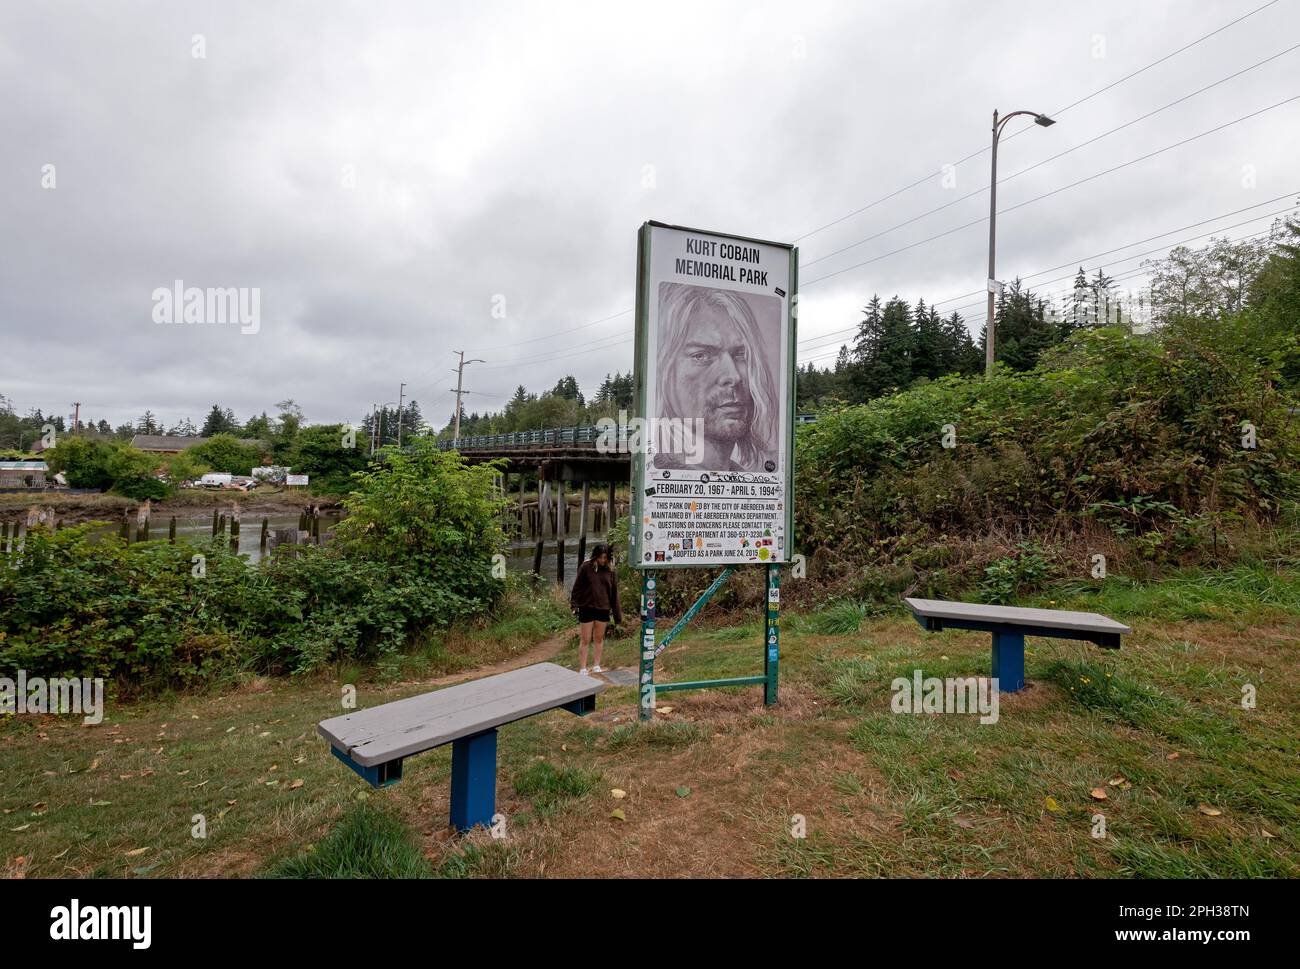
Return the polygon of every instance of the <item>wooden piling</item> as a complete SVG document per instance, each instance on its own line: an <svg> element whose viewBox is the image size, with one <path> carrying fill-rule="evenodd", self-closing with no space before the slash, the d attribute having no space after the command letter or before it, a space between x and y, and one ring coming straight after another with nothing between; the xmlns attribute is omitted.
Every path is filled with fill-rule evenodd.
<svg viewBox="0 0 1300 969"><path fill-rule="evenodd" d="M565 492L565 481L561 478L557 483L557 530L557 581L560 585L564 585L565 547L565 542L567 531L568 508Z"/></svg>
<svg viewBox="0 0 1300 969"><path fill-rule="evenodd" d="M524 537L525 521L525 475L521 471L519 486L519 518L520 538Z"/></svg>
<svg viewBox="0 0 1300 969"><path fill-rule="evenodd" d="M129 543L130 539L130 531L129 514L124 510L119 528L119 538L125 543Z"/></svg>
<svg viewBox="0 0 1300 969"><path fill-rule="evenodd" d="M579 534L577 558L579 567L585 560L587 540L587 528L590 482L584 481L582 487L579 516Z"/></svg>
<svg viewBox="0 0 1300 969"><path fill-rule="evenodd" d="M241 526L240 517L240 510L237 504L232 508L231 515L230 546L232 552L238 552L240 537L240 530Z"/></svg>
<svg viewBox="0 0 1300 969"><path fill-rule="evenodd" d="M268 546L269 532L269 518L264 516L261 524L260 539L260 550L261 554L265 554Z"/></svg>
<svg viewBox="0 0 1300 969"><path fill-rule="evenodd" d="M176 542L177 526L176 516L171 516L169 520L168 537L169 543L174 545Z"/></svg>
<svg viewBox="0 0 1300 969"><path fill-rule="evenodd" d="M214 508L212 520L212 537L216 538L218 534L219 524L218 510Z"/></svg>
<svg viewBox="0 0 1300 969"><path fill-rule="evenodd" d="M614 527L617 521L616 494L616 484L613 480L609 482L608 503L607 520L606 533Z"/></svg>
<svg viewBox="0 0 1300 969"><path fill-rule="evenodd" d="M536 534L537 538L534 556L533 572L536 576L541 577L541 562L543 553L547 513L549 498L549 482L541 481L539 487L538 516L538 528Z"/></svg>

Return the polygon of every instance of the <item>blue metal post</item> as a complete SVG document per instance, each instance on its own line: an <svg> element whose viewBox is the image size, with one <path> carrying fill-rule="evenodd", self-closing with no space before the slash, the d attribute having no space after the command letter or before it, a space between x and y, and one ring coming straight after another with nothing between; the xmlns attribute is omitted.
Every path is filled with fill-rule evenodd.
<svg viewBox="0 0 1300 969"><path fill-rule="evenodd" d="M495 809L497 729L493 729L453 741L450 816L451 825L464 833L479 823L489 828Z"/></svg>
<svg viewBox="0 0 1300 969"><path fill-rule="evenodd" d="M764 704L770 706L777 702L778 687L779 647L780 576L781 570L780 564L769 564L766 568L767 599L765 617L765 654L764 672L766 680L764 695Z"/></svg>
<svg viewBox="0 0 1300 969"><path fill-rule="evenodd" d="M992 677L998 680L999 692L1016 692L1024 687L1024 634L996 632L992 634Z"/></svg>
<svg viewBox="0 0 1300 969"><path fill-rule="evenodd" d="M645 721L652 720L655 706L654 663L656 653L655 644L656 597L657 585L654 571L648 569L643 572L643 582L641 600L642 634L639 686L639 720Z"/></svg>

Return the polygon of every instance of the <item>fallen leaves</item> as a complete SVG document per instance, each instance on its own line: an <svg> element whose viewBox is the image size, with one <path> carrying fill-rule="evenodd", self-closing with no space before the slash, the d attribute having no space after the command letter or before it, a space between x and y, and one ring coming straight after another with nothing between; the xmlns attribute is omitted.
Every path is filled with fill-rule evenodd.
<svg viewBox="0 0 1300 969"><path fill-rule="evenodd" d="M1105 789L1101 787L1097 787L1090 791L1090 795L1094 800L1103 801L1108 799L1108 795Z"/></svg>
<svg viewBox="0 0 1300 969"><path fill-rule="evenodd" d="M134 857L138 857L151 850L150 847L141 847L125 852L124 856L129 858Z"/></svg>
<svg viewBox="0 0 1300 969"><path fill-rule="evenodd" d="M1045 805L1047 810L1056 813L1061 812L1062 809L1057 801L1051 796L1047 796L1045 799Z"/></svg>
<svg viewBox="0 0 1300 969"><path fill-rule="evenodd" d="M691 788L683 785L676 788L675 793L680 798L685 798L689 796L691 792Z"/></svg>
<svg viewBox="0 0 1300 969"><path fill-rule="evenodd" d="M615 788L610 790L611 796L618 800L623 799L626 795L626 790Z"/></svg>
<svg viewBox="0 0 1300 969"><path fill-rule="evenodd" d="M1198 805L1197 810L1203 815L1210 817L1217 817L1222 815L1222 811L1219 809L1210 805L1202 803Z"/></svg>
<svg viewBox="0 0 1300 969"><path fill-rule="evenodd" d="M300 778L295 778L289 786L289 790L296 790L302 787L305 783L304 779Z"/></svg>
<svg viewBox="0 0 1300 969"><path fill-rule="evenodd" d="M625 822L626 818L624 812L620 809L614 809L609 816L610 818Z"/></svg>

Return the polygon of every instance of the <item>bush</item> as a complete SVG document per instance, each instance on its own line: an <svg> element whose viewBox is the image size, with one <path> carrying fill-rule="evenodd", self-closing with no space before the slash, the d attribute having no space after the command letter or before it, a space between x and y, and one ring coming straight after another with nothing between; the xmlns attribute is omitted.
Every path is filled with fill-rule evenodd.
<svg viewBox="0 0 1300 969"><path fill-rule="evenodd" d="M51 474L62 472L72 488L105 490L112 485L113 479L108 469L108 463L111 452L109 446L99 441L65 434L53 448L47 449L42 455Z"/></svg>
<svg viewBox="0 0 1300 969"><path fill-rule="evenodd" d="M817 423L800 428L796 489L796 547L806 554L827 546L843 560L871 564L906 560L918 549L996 533L1022 537L1037 533L1079 534L1093 520L1128 542L1146 538L1138 553L1154 559L1176 560L1223 528L1254 519L1269 520L1300 493L1300 423L1288 418L1289 399L1279 392L1277 371L1261 364L1247 345L1236 350L1232 329L1213 335L1132 336L1114 328L1085 332L1046 353L1036 370L1026 374L1001 373L992 379L947 377L863 405L822 412ZM1004 575L1001 567L985 578L996 585L1023 584L1033 576ZM957 447L943 448L942 427L955 424ZM1243 423L1255 428L1255 447L1243 446Z"/></svg>
<svg viewBox="0 0 1300 969"><path fill-rule="evenodd" d="M33 527L21 555L0 571L0 674L23 668L33 675L113 676L137 689L190 684L238 666L264 672L304 672L334 663L374 660L397 651L419 631L485 612L504 591L504 583L491 577L492 557L502 546L499 500L494 496L492 468L466 465L459 456L422 448L394 456L359 480L335 543L295 548L257 570L216 542L205 550L202 570L193 563L194 546L153 542L125 545L114 539L91 541L88 525L56 532Z"/></svg>
<svg viewBox="0 0 1300 969"><path fill-rule="evenodd" d="M232 434L218 432L202 443L187 450L187 455L197 464L205 465L216 472L243 475L249 475L253 467L260 466L262 457L260 448L242 444Z"/></svg>

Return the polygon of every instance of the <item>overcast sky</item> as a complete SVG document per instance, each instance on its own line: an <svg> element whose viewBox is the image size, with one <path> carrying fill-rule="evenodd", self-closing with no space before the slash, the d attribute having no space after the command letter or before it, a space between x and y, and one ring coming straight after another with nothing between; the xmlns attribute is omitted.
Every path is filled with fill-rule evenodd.
<svg viewBox="0 0 1300 969"><path fill-rule="evenodd" d="M467 368L466 411L499 409L519 383L539 392L570 372L590 394L607 372L631 370L636 228L649 219L796 243L801 249L800 358L831 362L837 341L872 293L933 301L984 289L987 253L986 221L891 255L884 254L987 216L988 151L944 174L943 167L987 146L992 109L1056 112L1060 123L1007 140L1024 119L1010 121L999 154L999 175L1011 175L1300 43L1300 2L1281 0L1110 90L1074 103L1261 6L1264 0L1218 2L960 3L739 2L561 3L126 2L4 2L0 7L0 337L0 389L22 413L31 408L123 423L150 408L168 425L221 403L242 419L293 397L312 421L357 420L376 402L396 401L402 381L436 426L450 414L456 349L489 362ZM1228 235L1256 233L1300 191L1300 99L999 217L999 278L1081 262L1121 277L1140 263L1115 259L1255 217ZM1000 185L999 211L1300 94L1300 49ZM240 286L260 293L259 326L156 324L154 290ZM1259 207L1094 260L1082 258L1250 206ZM977 333L983 315L978 295L940 305L960 308ZM890 228L983 187L983 192L891 232ZM923 183L848 218L843 217L921 178Z"/></svg>

